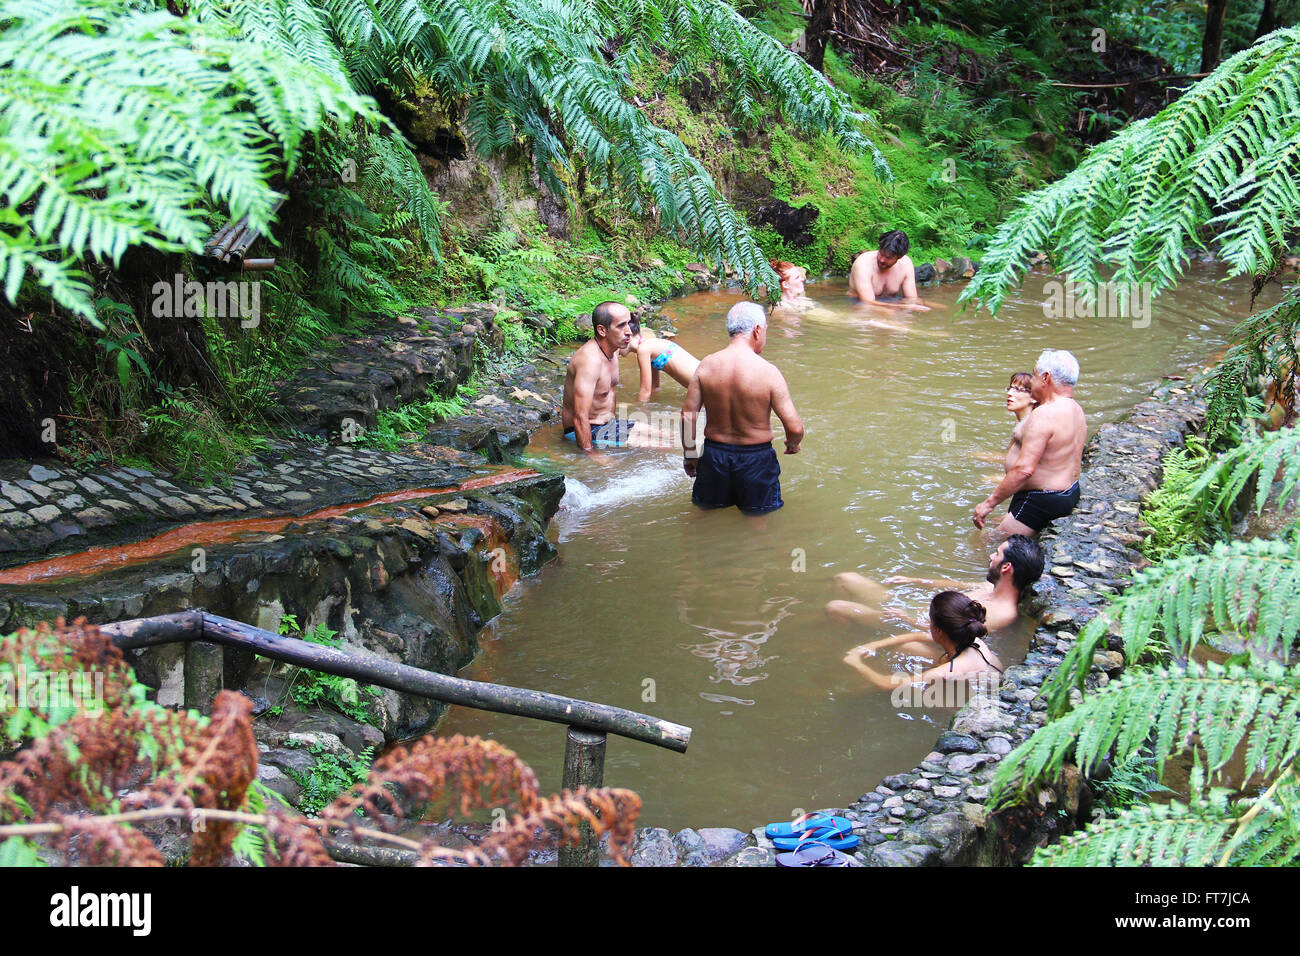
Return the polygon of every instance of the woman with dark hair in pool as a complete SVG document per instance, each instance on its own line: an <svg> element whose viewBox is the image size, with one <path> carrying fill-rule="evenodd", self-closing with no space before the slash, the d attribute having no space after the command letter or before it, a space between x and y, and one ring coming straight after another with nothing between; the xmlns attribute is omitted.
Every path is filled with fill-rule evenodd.
<svg viewBox="0 0 1300 956"><path fill-rule="evenodd" d="M665 371L683 386L689 386L691 379L699 365L699 360L668 338L657 336L652 329L642 327L637 319L633 318L629 325L630 335L627 351L636 356L640 374L638 401L647 401L659 386L661 370Z"/></svg>
<svg viewBox="0 0 1300 956"><path fill-rule="evenodd" d="M1002 670L1000 661L984 640L987 634L985 623L986 611L983 605L956 591L941 591L931 600L929 621L930 639L918 639L916 632L878 640L853 648L844 657L844 662L864 675L873 686L891 690L908 683L928 685L938 680L965 680L973 676ZM863 656L875 656L886 647L898 647L906 653L928 659L934 665L920 673L908 672L883 673L868 666L863 660Z"/></svg>

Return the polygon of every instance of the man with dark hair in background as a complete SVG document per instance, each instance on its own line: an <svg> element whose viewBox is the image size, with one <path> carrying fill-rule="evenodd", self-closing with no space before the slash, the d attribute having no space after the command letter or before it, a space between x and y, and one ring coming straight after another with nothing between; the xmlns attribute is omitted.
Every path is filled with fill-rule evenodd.
<svg viewBox="0 0 1300 956"><path fill-rule="evenodd" d="M576 350L569 363L564 385L562 417L565 438L573 439L583 451L591 453L596 446L626 445L634 423L615 417L615 394L619 381L618 355L629 339L631 315L626 306L607 300L595 307L592 314L593 338Z"/></svg>
<svg viewBox="0 0 1300 956"><path fill-rule="evenodd" d="M907 254L910 245L907 236L900 230L893 230L880 236L877 250L862 252L854 259L849 276L849 292L864 303L917 310L929 310L920 298L917 289L914 264Z"/></svg>
<svg viewBox="0 0 1300 956"><path fill-rule="evenodd" d="M1017 534L1000 543L991 555L985 584L895 576L878 583L855 572L841 573L835 577L834 590L853 600L833 600L826 605L827 616L836 621L847 621L869 626L879 625L885 613L879 606L888 591L885 585L912 584L960 591L985 606L987 613L985 623L990 632L1014 624L1019 616L1019 602L1025 590L1042 576L1045 560L1041 547L1034 539Z"/></svg>

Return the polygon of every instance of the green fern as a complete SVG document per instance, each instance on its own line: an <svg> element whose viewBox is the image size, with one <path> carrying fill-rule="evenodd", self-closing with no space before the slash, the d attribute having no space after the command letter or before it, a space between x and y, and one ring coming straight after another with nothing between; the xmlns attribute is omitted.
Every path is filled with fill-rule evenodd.
<svg viewBox="0 0 1300 956"><path fill-rule="evenodd" d="M1275 305L1252 315L1234 330L1234 343L1209 378L1205 432L1212 442L1223 437L1245 420L1256 389L1262 376L1266 385L1272 385L1271 401L1284 409L1284 424L1294 421L1297 398L1297 377L1300 373L1300 347L1296 344L1300 331L1300 290L1293 288Z"/></svg>
<svg viewBox="0 0 1300 956"><path fill-rule="evenodd" d="M1275 507L1281 512L1294 497L1300 482L1300 429L1291 427L1275 431L1250 434L1245 440L1222 453L1188 489L1188 495L1199 502L1207 510L1215 510L1227 515L1253 480L1255 484L1253 508L1256 513L1261 512L1277 488Z"/></svg>
<svg viewBox="0 0 1300 956"><path fill-rule="evenodd" d="M1113 266L1115 283L1150 282L1155 293L1172 286L1187 264L1185 248L1202 246L1202 227L1213 226L1232 274L1271 274L1288 239L1300 224L1300 28L1282 29L1229 59L1153 118L1134 123L1090 152L1071 174L1026 198L1021 208L1000 226L981 263L980 271L961 296L998 309L1007 287L1023 279L1032 251L1049 249L1058 268L1089 288L1097 281L1101 264Z"/></svg>
<svg viewBox="0 0 1300 956"><path fill-rule="evenodd" d="M1142 521L1152 530L1140 547L1144 554L1153 561L1182 554L1208 545L1221 529L1220 522L1208 520L1199 493L1191 490L1202 480L1211 455L1205 440L1189 435L1183 448L1168 452L1162 462L1163 475L1161 485L1145 497L1142 509ZM1211 481L1204 487L1213 490L1218 488L1217 482Z"/></svg>
<svg viewBox="0 0 1300 956"><path fill-rule="evenodd" d="M1222 792L1216 792L1213 800L1189 807L1180 803L1133 807L1092 825L1085 831L1065 837L1060 843L1037 850L1030 862L1031 866L1205 866L1215 864L1238 820L1227 806Z"/></svg>
<svg viewBox="0 0 1300 956"><path fill-rule="evenodd" d="M34 278L59 305L97 325L80 260L84 255L117 264L129 246L198 251L210 230L204 212L212 202L232 218L247 217L253 228L266 229L277 194L269 183L277 168L273 148L292 167L302 134L318 128L328 118L377 117L372 105L337 76L239 37L219 19L181 18L115 0L10 0L0 25L0 268L6 298L15 303L25 276Z"/></svg>
<svg viewBox="0 0 1300 956"><path fill-rule="evenodd" d="M1182 750L1189 735L1197 734L1205 750L1207 770L1212 773L1226 765L1242 742L1246 745L1245 765L1257 767L1268 776L1277 773L1293 760L1300 747L1300 668L1270 663L1249 666L1187 663L1149 669L1130 669L1123 677L1097 690L1069 713L1048 723L1004 759L992 785L990 800L996 806L1013 801L1039 780L1055 775L1069 755L1086 775L1113 749L1115 760L1123 761L1150 744L1158 770L1169 756Z"/></svg>
<svg viewBox="0 0 1300 956"><path fill-rule="evenodd" d="M1288 768L1265 793L1257 797L1232 801L1227 790L1213 789L1202 795L1198 786L1191 804L1174 803L1130 808L1063 839L1061 843L1036 850L1030 866L1198 866L1221 865L1248 866L1290 866L1300 860L1300 792L1294 768Z"/></svg>
<svg viewBox="0 0 1300 956"><path fill-rule="evenodd" d="M1154 643L1159 651L1185 658L1202 638L1208 625L1216 632L1239 636L1261 653L1290 656L1300 628L1300 533L1287 540L1257 540L1216 544L1210 552L1168 559L1137 574L1124 593L1083 628L1051 679L1043 687L1053 716L1067 708L1070 688L1082 687L1096 653L1114 627L1121 634L1126 660L1136 663Z"/></svg>
<svg viewBox="0 0 1300 956"><path fill-rule="evenodd" d="M871 151L882 177L889 173L881 155L862 133L863 116L816 72L719 0L333 0L279 0L231 4L205 0L207 8L228 9L230 22L287 52L302 44L326 68L322 50L336 42L351 80L367 93L426 79L446 102L465 101L464 127L480 154L498 153L524 141L532 146L539 174L558 195L574 177L574 158L583 161L599 186L609 186L636 215L653 212L664 230L678 234L710 259L728 262L754 286L774 279L747 226L676 137L652 125L631 102L630 68L665 52L675 63L670 75L683 75L706 63L719 63L730 76L732 92L742 116L754 117L758 95L771 97L794 126L809 133L832 133L849 149ZM431 202L416 214L427 243L434 234Z"/></svg>

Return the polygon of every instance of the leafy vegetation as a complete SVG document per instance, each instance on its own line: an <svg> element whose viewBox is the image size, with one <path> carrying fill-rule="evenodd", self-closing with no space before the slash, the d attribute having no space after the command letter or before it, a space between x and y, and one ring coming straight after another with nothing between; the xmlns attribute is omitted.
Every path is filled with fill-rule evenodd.
<svg viewBox="0 0 1300 956"><path fill-rule="evenodd" d="M376 689L367 685L361 685L354 679L303 668L294 668L288 683L288 693L297 704L303 707L328 706L354 721L365 722L369 719L368 701L378 695ZM322 623L300 635L300 639L329 647L339 648L343 645L335 632ZM280 634L293 635L298 629L296 617L286 613L280 623Z"/></svg>
<svg viewBox="0 0 1300 956"><path fill-rule="evenodd" d="M978 274L963 293L963 300L981 302L996 310L1008 286L1023 277L1033 251L1052 251L1054 264L1088 291L1096 288L1103 264L1114 271L1104 277L1119 284L1148 282L1155 294L1172 286L1188 262L1186 249L1204 247L1203 229L1210 226L1232 274L1271 275L1300 220L1300 160L1294 148L1300 124L1300 28L1282 29L1227 61L1154 118L1134 123L1090 152L1071 174L1025 198L1022 206L1001 225Z"/></svg>
<svg viewBox="0 0 1300 956"><path fill-rule="evenodd" d="M1231 521L1241 509L1275 507L1283 517L1300 481L1300 452L1294 427L1260 433L1256 413L1265 399L1288 425L1294 417L1297 293L1294 289L1275 307L1256 313L1237 330L1238 340L1212 378L1207 439L1167 458L1165 483L1148 499L1145 519L1155 531L1146 548L1160 562L1136 574L1125 592L1086 625L1044 691L1052 720L1002 761L992 799L1003 804L1019 801L1037 781L1054 775L1068 757L1087 773L1104 758L1122 764L1149 747L1159 770L1170 756L1191 748L1197 762L1187 802L1129 808L1036 855L1036 864L1291 864L1300 823L1300 785L1294 764L1300 745L1300 524L1292 516L1276 539L1229 540ZM1023 275L1029 251L1043 249L1088 292L1103 276L1116 283L1148 282L1157 293L1173 283L1187 263L1187 249L1215 240L1232 272L1256 277L1256 291L1273 275L1300 223L1300 171L1294 147L1300 115L1300 29L1282 29L1230 59L1153 119L1135 123L1088 154L1072 174L1032 195L1000 228L966 297L997 309L1006 285ZM1120 638L1128 668L1071 709L1072 691L1085 685L1094 656L1111 633ZM1224 787L1222 773L1238 758L1262 780L1260 788L1238 793ZM1193 654L1210 637L1232 654L1222 664ZM1227 446L1212 457L1215 441Z"/></svg>
<svg viewBox="0 0 1300 956"><path fill-rule="evenodd" d="M340 756L320 746L312 746L309 751L315 760L309 773L303 774L291 769L286 772L302 789L302 793L297 803L298 809L307 816L316 816L337 799L339 795L365 780L369 774L374 757L373 748L367 748L355 756L350 754Z"/></svg>
<svg viewBox="0 0 1300 956"><path fill-rule="evenodd" d="M1251 498L1257 510L1267 501L1283 506L1294 491L1294 428L1248 439L1212 458L1201 441L1166 458L1166 484L1148 499L1145 519L1157 530L1146 546L1161 561L1136 574L1124 593L1085 626L1044 691L1052 720L1008 756L993 783L994 802L1016 802L1037 781L1052 777L1069 758L1087 773L1105 757L1122 766L1151 755L1157 774L1170 756L1184 752L1193 740L1198 770L1193 775L1189 802L1160 807L1131 806L1034 857L1040 865L1285 864L1295 860L1293 841L1300 824L1300 783L1294 773L1300 744L1300 554L1300 522L1293 520L1281 538L1227 541L1232 511L1246 502L1251 479L1259 481ZM1071 691L1084 686L1095 655L1112 634L1119 637L1128 667L1120 679L1111 681L1071 708ZM1242 761L1268 784L1262 792L1241 795L1217 785L1216 777L1233 761ZM1199 662L1193 652L1209 638L1234 652L1226 663ZM1183 547L1178 533L1196 541L1216 540L1206 551Z"/></svg>
<svg viewBox="0 0 1300 956"><path fill-rule="evenodd" d="M1206 441L1195 436L1189 436L1183 448L1168 453L1163 460L1163 477L1161 486L1150 493L1143 502L1142 520L1151 530L1141 545L1142 552L1154 562L1169 556L1181 555L1209 544L1223 527L1207 527L1207 517L1199 495L1192 490L1203 477L1212 456Z"/></svg>

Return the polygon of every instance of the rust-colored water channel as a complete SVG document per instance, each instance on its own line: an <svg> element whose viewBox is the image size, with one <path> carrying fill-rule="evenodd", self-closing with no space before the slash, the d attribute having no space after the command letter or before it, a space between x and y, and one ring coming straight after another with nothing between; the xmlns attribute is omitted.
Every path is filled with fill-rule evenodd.
<svg viewBox="0 0 1300 956"><path fill-rule="evenodd" d="M457 485L439 488L408 489L381 494L367 500L330 506L299 516L254 517L191 523L143 540L115 546L101 547L0 571L0 584L20 585L95 573L114 568L143 564L165 555L198 545L205 547L237 542L253 534L277 533L292 524L332 518L363 508L488 487L537 476L536 471L515 469L471 479Z"/></svg>

